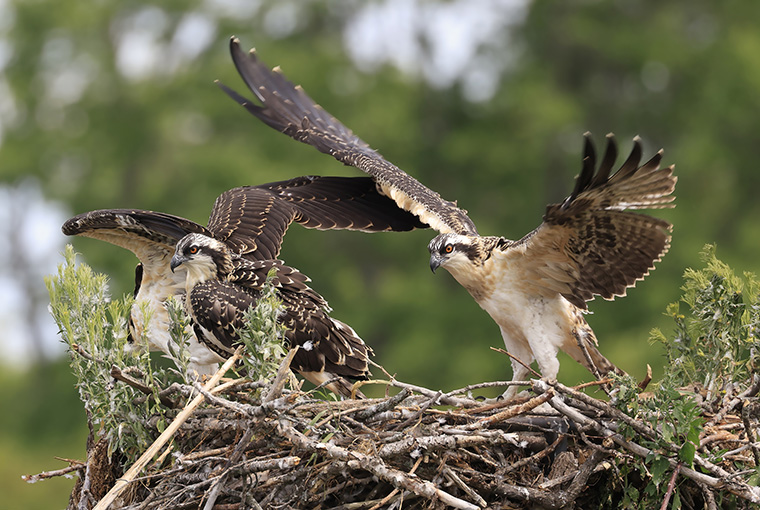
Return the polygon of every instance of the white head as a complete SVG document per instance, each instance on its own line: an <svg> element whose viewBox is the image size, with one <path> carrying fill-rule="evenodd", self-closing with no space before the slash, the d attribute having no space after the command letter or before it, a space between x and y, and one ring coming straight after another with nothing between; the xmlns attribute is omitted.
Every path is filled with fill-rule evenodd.
<svg viewBox="0 0 760 510"><path fill-rule="evenodd" d="M211 279L221 279L227 276L232 270L232 258L229 250L225 244L217 240L202 234L193 233L185 236L178 243L170 263L170 267L173 272L179 265L187 269L187 286L191 287L196 284Z"/></svg>
<svg viewBox="0 0 760 510"><path fill-rule="evenodd" d="M434 273L438 267L443 267L456 276L459 269L472 268L481 256L480 246L476 241L477 237L448 233L437 235L429 244L428 248L430 252L430 268Z"/></svg>

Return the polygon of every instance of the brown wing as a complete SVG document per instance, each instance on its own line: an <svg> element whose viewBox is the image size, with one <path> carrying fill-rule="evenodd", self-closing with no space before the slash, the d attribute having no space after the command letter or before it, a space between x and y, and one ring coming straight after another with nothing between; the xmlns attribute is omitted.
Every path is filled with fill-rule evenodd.
<svg viewBox="0 0 760 510"><path fill-rule="evenodd" d="M476 228L464 210L458 208L454 202L447 201L396 166L386 160L335 118L318 105L299 87L295 86L284 77L278 69L271 70L259 60L253 50L248 54L242 51L236 38L231 38L230 48L233 60L242 78L263 106L256 105L222 84L218 84L224 91L255 116L271 127L297 140L310 145L347 165L353 166L369 174L377 183L382 193L394 200L399 207L416 215L425 223L439 231L473 235L477 234Z"/></svg>
<svg viewBox="0 0 760 510"><path fill-rule="evenodd" d="M151 280L164 278L169 272L169 261L179 240L189 233L199 233L211 235L207 229L200 225L184 218L164 213L145 210L123 209L112 209L91 211L77 215L67 220L62 227L62 232L66 235L77 235L101 240L132 251L142 263L143 269L138 269L140 280L147 278Z"/></svg>
<svg viewBox="0 0 760 510"><path fill-rule="evenodd" d="M292 368L300 372L324 372L354 379L368 376L368 357L372 352L348 325L329 317L326 301L307 285L308 278L294 268L285 265L279 260L250 261L240 260L228 281L210 280L195 286L190 293L189 300L196 326L202 327L196 333L209 347L224 355L231 352L240 340L236 330L244 326L244 313L260 298L260 291L271 269L277 269L272 282L284 307L280 320L286 329L285 335L291 345L301 346L292 363Z"/></svg>
<svg viewBox="0 0 760 510"><path fill-rule="evenodd" d="M324 177L307 176L255 186L241 187L226 191L217 198L210 217L208 227L215 238L228 244L233 251L255 260L277 259L283 237L289 225L294 221L308 228L321 229L345 229L369 232L390 231L404 231L426 227L417 217L398 208L393 201L379 193L372 179L365 177Z"/></svg>
<svg viewBox="0 0 760 510"><path fill-rule="evenodd" d="M524 255L521 263L529 275L528 280L541 289L558 292L579 308L585 309L587 301L598 295L606 299L625 295L626 289L645 277L668 250L672 225L667 221L631 211L641 209L673 208L673 192L677 178L673 176L673 165L660 169L662 150L640 167L642 151L640 140L637 136L630 156L614 175L610 175L617 153L614 137L609 134L606 152L595 175L596 155L588 132L585 136L585 150L583 168L572 193L563 203L548 205L543 222L537 229L505 249Z"/></svg>

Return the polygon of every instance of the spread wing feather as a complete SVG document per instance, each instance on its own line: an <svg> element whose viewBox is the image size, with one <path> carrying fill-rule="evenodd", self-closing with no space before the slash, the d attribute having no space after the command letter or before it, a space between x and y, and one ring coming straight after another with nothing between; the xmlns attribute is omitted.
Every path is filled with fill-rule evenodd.
<svg viewBox="0 0 760 510"><path fill-rule="evenodd" d="M267 125L297 140L307 144L347 165L355 167L369 174L376 182L382 193L394 200L401 209L411 212L433 228L444 233L449 232L472 235L478 234L475 226L463 209L458 208L454 202L447 201L396 166L387 161L339 121L318 105L299 87L295 86L285 78L277 68L271 70L258 59L254 51L247 54L241 50L237 38L231 38L230 48L233 60L239 73L249 88L264 106L257 105L220 83L220 87L235 100Z"/></svg>
<svg viewBox="0 0 760 510"><path fill-rule="evenodd" d="M189 233L211 234L206 228L187 219L164 213L144 210L124 209L112 209L110 210L96 210L77 215L67 220L62 227L62 232L66 235L77 235L102 240L132 251L142 263L142 268L138 269L140 278L146 277L150 279L163 278L169 271L169 261L179 240Z"/></svg>
<svg viewBox="0 0 760 510"><path fill-rule="evenodd" d="M201 233L209 235L209 231L199 224L177 216L153 211L128 209L111 209L109 210L96 210L77 215L67 220L62 227L62 232L66 235L76 235L103 240L130 250L134 252L150 244L155 245L173 253L177 241L189 233ZM138 244L141 240L145 244Z"/></svg>
<svg viewBox="0 0 760 510"><path fill-rule="evenodd" d="M586 134L583 167L572 193L563 203L548 205L542 225L519 241L505 247L520 253L526 270L532 274L535 287L561 294L572 303L582 309L586 309L586 302L599 295L606 299L625 295L626 289L645 277L667 251L670 244L671 223L631 210L673 207L673 192L677 179L673 174L673 166L660 168L662 150L639 167L642 151L640 141L637 137L630 155L617 172L610 176L617 152L613 136L608 134L608 145L598 171L594 174L596 156L590 137Z"/></svg>
<svg viewBox="0 0 760 510"><path fill-rule="evenodd" d="M263 260L274 259L279 255L282 239L290 224L294 221L308 228L323 230L330 229L345 229L369 232L388 231L404 231L427 227L413 215L398 208L394 202L378 193L373 180L365 177L329 177L306 176L262 185L235 188L222 193L215 202L209 221L208 228L218 240L225 242L233 251L250 259Z"/></svg>
<svg viewBox="0 0 760 510"><path fill-rule="evenodd" d="M66 221L62 228L64 234L96 238L132 251L151 273L168 270L168 262L178 241L188 233L201 233L225 242L233 252L252 260L274 259L278 256L282 239L290 223L294 221L308 228L321 229L348 229L368 232L387 231L404 231L426 227L417 217L398 208L392 200L378 193L374 181L368 177L320 177L306 176L278 182L232 189L223 193L216 199L207 228L187 219L164 213L146 210L118 209L92 211L75 216ZM162 263L157 267L152 261L159 259Z"/></svg>

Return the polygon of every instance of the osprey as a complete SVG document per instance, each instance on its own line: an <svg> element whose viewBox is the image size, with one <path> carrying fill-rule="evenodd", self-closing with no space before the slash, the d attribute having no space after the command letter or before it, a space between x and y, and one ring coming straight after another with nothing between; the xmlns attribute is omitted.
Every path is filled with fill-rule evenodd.
<svg viewBox="0 0 760 510"><path fill-rule="evenodd" d="M587 310L586 302L598 295L609 300L622 295L646 275L669 249L671 223L633 211L673 207L675 179L672 166L661 168L662 149L641 166L642 147L639 137L634 138L632 152L615 174L611 173L618 153L613 135L607 135L607 147L598 169L591 136L586 132L583 165L571 194L562 203L549 205L540 226L517 241L499 236L480 236L466 212L393 165L312 100L301 88L288 81L277 68L271 70L258 59L254 50L247 54L240 49L238 39L231 39L232 58L240 75L262 105L257 105L220 83L223 90L265 124L369 174L376 181L379 191L441 233L429 243L431 269L446 268L499 326L507 350L527 365L535 360L544 378L555 379L559 369L557 354L560 348L599 377L618 369L599 352L595 335L582 314ZM513 381L525 380L529 368L512 358ZM510 397L518 391L511 385L504 395Z"/></svg>
<svg viewBox="0 0 760 510"><path fill-rule="evenodd" d="M278 269L276 281L281 285L280 295L286 306L285 324L311 325L308 313L314 313L322 321L327 306L324 300L305 285L307 277L277 260L284 234L292 221L313 229L348 229L368 232L389 231L405 231L424 226L416 217L398 208L393 201L379 194L371 178L319 177L307 176L262 185L234 188L223 193L215 200L207 228L184 218L160 212L125 209L97 210L75 216L63 223L63 233L100 239L132 251L140 261L136 271L135 301L130 312L130 328L133 339L142 340L150 350L159 350L171 356L177 349L170 338L168 313L163 305L168 296L184 296L189 274L184 268L171 268L171 261L178 242L191 234L201 237L234 263L229 270L245 287L255 288L253 275L266 275L270 268ZM335 365L343 363L348 367L343 375L364 376L367 372L367 356L370 351L355 334L349 339L318 327L312 334L312 351L297 355L292 366L302 373L320 373L328 363L320 361L322 355ZM192 335L189 347L190 367L200 374L213 373L227 352L204 337ZM220 306L229 304L224 300L236 298L219 293L216 297ZM353 332L346 324L333 321L334 327ZM350 348L331 345L336 338L345 342ZM307 305L297 299L300 292L302 299L315 305ZM290 316L298 316L302 322L290 321ZM202 313L195 309L194 318ZM245 298L249 304L256 299Z"/></svg>
<svg viewBox="0 0 760 510"><path fill-rule="evenodd" d="M307 285L308 277L279 260L248 261L233 254L225 244L203 234L190 233L179 241L170 263L172 272L183 266L186 270L185 307L192 320L196 337L213 350L226 358L234 352L235 344L239 342L238 329L244 326L244 313L257 302L269 274L274 273L271 282L284 309L278 321L285 326L285 337L291 346L301 346L290 365L307 379L317 385L327 383L328 389L344 396L351 396L351 387L343 378L366 379L368 354L372 352L352 328L328 315L330 310L326 301Z"/></svg>

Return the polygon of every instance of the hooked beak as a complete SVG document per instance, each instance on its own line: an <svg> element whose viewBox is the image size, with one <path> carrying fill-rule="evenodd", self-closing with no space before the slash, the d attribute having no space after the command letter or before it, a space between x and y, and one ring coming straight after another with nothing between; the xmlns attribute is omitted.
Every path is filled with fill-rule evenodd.
<svg viewBox="0 0 760 510"><path fill-rule="evenodd" d="M172 272L173 273L174 273L176 268L182 264L187 260L186 258L178 254L174 254L170 262L170 268Z"/></svg>
<svg viewBox="0 0 760 510"><path fill-rule="evenodd" d="M430 268L433 273L435 273L437 268L441 265L442 261L442 259L438 254L432 253L431 252L430 261Z"/></svg>

